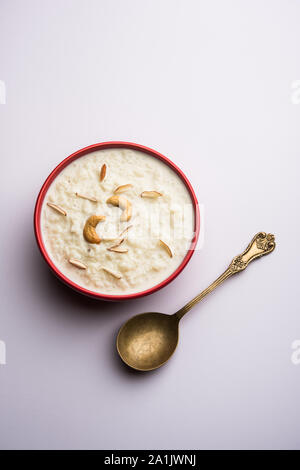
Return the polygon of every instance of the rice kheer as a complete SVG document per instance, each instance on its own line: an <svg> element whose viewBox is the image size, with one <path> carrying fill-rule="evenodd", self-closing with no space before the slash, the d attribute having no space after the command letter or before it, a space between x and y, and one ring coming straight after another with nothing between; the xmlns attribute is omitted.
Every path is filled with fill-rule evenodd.
<svg viewBox="0 0 300 470"><path fill-rule="evenodd" d="M194 234L194 209L188 189L176 173L165 163L145 153L127 148L113 148L93 152L75 160L62 170L52 183L45 196L42 208L41 221L41 230L44 243L49 256L61 273L77 284L93 292L114 295L123 295L141 292L158 284L171 275L182 262L190 247Z"/></svg>

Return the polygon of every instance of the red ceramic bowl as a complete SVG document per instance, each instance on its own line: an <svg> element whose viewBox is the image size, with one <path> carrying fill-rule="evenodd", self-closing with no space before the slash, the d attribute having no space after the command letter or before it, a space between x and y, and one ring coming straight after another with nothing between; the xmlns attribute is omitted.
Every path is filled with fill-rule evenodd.
<svg viewBox="0 0 300 470"><path fill-rule="evenodd" d="M34 214L34 228L37 244L44 259L54 274L67 285L78 292L96 299L104 300L117 301L139 298L150 294L157 291L165 286L175 279L188 263L194 252L198 240L200 227L200 217L197 199L190 183L184 174L174 163L164 156L154 150L138 144L125 142L105 142L92 145L79 150L66 158L53 170L44 183L40 191L36 202ZM75 160L85 155L94 151L109 148L127 148L143 152L162 161L170 167L181 179L186 186L190 194L194 209L194 218L195 222L194 231L194 236L190 248L182 262L174 272L165 280L149 289L136 293L125 295L111 295L103 294L86 289L67 278L56 266L52 261L46 250L42 237L40 220L42 204L49 187L58 174L69 164Z"/></svg>

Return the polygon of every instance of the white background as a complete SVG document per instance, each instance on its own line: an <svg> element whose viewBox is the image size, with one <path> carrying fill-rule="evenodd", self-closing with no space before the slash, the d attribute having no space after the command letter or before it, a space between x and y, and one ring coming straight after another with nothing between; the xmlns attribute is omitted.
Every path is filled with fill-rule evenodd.
<svg viewBox="0 0 300 470"><path fill-rule="evenodd" d="M7 364L0 366L0 448L8 448L198 449L231 448L300 448L300 365L291 364L292 342L300 338L299 287L299 133L300 105L293 104L292 83L300 78L299 47L300 1L98 0L0 0L0 79L6 83L6 104L0 104L1 199L1 293L0 338L7 346ZM54 278L40 256L34 240L32 222L35 199L46 176L63 158L85 145L108 140L128 140L150 146L172 159L188 175L200 202L205 205L205 244L173 284L149 297L123 304L101 303L77 295ZM182 321L179 347L171 361L161 369L147 374L132 373L117 359L114 344L119 325L134 314L145 311L173 312L215 279L259 230L275 233L278 248L270 255L254 263L207 298Z"/></svg>

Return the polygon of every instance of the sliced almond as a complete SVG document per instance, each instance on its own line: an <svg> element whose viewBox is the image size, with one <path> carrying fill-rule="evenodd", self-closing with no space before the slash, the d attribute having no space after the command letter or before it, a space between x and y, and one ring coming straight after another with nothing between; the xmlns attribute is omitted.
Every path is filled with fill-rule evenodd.
<svg viewBox="0 0 300 470"><path fill-rule="evenodd" d="M119 253L127 253L128 251L128 249L122 247L118 245L119 246L114 246L106 249L109 251Z"/></svg>
<svg viewBox="0 0 300 470"><path fill-rule="evenodd" d="M83 270L87 269L87 266L85 265L80 261L76 259L72 259L72 258L68 260L70 264L71 264L79 268L80 269L85 269Z"/></svg>
<svg viewBox="0 0 300 470"><path fill-rule="evenodd" d="M173 254L170 248L166 243L161 240L159 240L160 245L164 248L171 258L173 257Z"/></svg>
<svg viewBox="0 0 300 470"><path fill-rule="evenodd" d="M134 186L131 184L126 184L124 185L119 186L114 190L114 194L119 194L124 192L132 188Z"/></svg>
<svg viewBox="0 0 300 470"><path fill-rule="evenodd" d="M121 279L123 277L120 274L116 273L115 273L112 271L104 267L102 267L103 270L117 279Z"/></svg>
<svg viewBox="0 0 300 470"><path fill-rule="evenodd" d="M134 226L132 225L130 225L124 229L120 234L119 236L120 238L124 235L128 233L126 232L130 231L128 230Z"/></svg>
<svg viewBox="0 0 300 470"><path fill-rule="evenodd" d="M104 179L106 175L106 172L107 168L106 164L103 164L100 171L100 181L101 183Z"/></svg>
<svg viewBox="0 0 300 470"><path fill-rule="evenodd" d="M48 202L47 205L55 210L61 214L65 216L67 215L66 211L59 206L55 204L51 203Z"/></svg>
<svg viewBox="0 0 300 470"><path fill-rule="evenodd" d="M141 193L141 197L148 198L153 198L151 199L157 198L162 196L162 193L161 193L157 191L145 191Z"/></svg>
<svg viewBox="0 0 300 470"><path fill-rule="evenodd" d="M121 239L121 238L113 240L115 241L115 244L109 248L107 249L119 247L124 241L124 238Z"/></svg>
<svg viewBox="0 0 300 470"><path fill-rule="evenodd" d="M118 246L122 243L123 243L126 237L127 233L129 230L129 229L133 227L133 225L130 225L124 229L120 234L118 238L107 238L106 241L111 241L115 243L112 248Z"/></svg>
<svg viewBox="0 0 300 470"><path fill-rule="evenodd" d="M80 198L88 200L92 202L98 202L96 198L83 195L76 192L75 195Z"/></svg>

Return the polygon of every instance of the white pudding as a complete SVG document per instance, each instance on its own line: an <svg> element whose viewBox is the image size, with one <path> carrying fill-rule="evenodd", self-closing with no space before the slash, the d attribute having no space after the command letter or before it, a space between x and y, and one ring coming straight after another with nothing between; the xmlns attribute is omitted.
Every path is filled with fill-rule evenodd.
<svg viewBox="0 0 300 470"><path fill-rule="evenodd" d="M194 209L188 189L176 173L165 163L145 153L125 148L115 148L95 151L72 162L56 177L46 193L42 208L41 227L43 241L49 256L61 273L80 286L97 293L113 295L123 295L141 292L158 284L171 275L182 262L190 247L194 234Z"/></svg>

